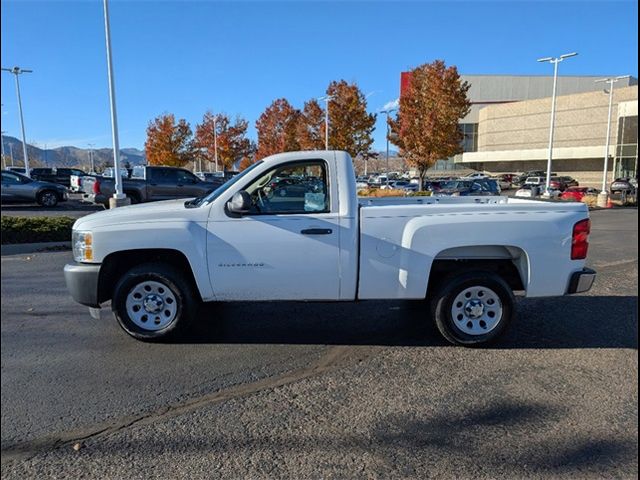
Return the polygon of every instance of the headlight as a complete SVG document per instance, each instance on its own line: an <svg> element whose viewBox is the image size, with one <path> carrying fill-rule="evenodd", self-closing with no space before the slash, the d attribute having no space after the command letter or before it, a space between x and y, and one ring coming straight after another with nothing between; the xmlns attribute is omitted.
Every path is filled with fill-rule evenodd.
<svg viewBox="0 0 640 480"><path fill-rule="evenodd" d="M73 230L72 235L72 245L74 260L78 262L89 262L93 261L93 241L91 232Z"/></svg>

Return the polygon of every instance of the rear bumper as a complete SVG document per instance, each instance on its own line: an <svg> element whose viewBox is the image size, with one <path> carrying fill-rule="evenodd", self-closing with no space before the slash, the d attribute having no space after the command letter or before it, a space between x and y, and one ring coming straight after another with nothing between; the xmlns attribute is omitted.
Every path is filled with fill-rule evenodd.
<svg viewBox="0 0 640 480"><path fill-rule="evenodd" d="M588 291L592 286L596 276L596 272L593 270L588 268L584 268L583 270L573 273L570 279L569 285L567 293L569 294L580 293Z"/></svg>
<svg viewBox="0 0 640 480"><path fill-rule="evenodd" d="M83 196L83 200L81 201L94 204L108 205L108 199L105 195L101 194L90 194L84 193Z"/></svg>
<svg viewBox="0 0 640 480"><path fill-rule="evenodd" d="M98 296L98 283L101 264L67 264L64 268L64 275L67 288L75 301L83 305L91 307L99 307Z"/></svg>

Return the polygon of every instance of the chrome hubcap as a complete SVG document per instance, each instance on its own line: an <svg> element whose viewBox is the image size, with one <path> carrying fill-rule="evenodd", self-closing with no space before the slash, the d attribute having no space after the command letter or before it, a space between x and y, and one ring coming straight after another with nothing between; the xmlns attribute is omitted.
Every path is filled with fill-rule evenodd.
<svg viewBox="0 0 640 480"><path fill-rule="evenodd" d="M126 303L127 312L129 317L135 325L145 330L154 331L164 329L176 320L177 312L177 301L175 296L169 288L160 282L152 281L146 281L138 284L132 288L127 296Z"/></svg>
<svg viewBox="0 0 640 480"><path fill-rule="evenodd" d="M459 293L454 300L451 309L451 314L457 328L468 335L483 335L493 330L499 323L502 318L503 311L502 304L498 295L492 289L482 286L476 286L467 288Z"/></svg>

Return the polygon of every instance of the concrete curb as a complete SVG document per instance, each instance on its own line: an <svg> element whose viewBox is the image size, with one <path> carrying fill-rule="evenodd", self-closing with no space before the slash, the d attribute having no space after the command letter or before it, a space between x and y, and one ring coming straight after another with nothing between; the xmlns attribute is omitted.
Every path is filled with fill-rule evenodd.
<svg viewBox="0 0 640 480"><path fill-rule="evenodd" d="M71 242L45 242L35 243L13 244L0 245L0 256L10 255L34 253L40 252L57 251L71 250Z"/></svg>

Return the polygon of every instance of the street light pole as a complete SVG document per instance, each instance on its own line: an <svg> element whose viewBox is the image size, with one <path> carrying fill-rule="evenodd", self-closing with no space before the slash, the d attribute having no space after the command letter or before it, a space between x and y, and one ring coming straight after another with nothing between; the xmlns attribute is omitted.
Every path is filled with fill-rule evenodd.
<svg viewBox="0 0 640 480"><path fill-rule="evenodd" d="M217 137L217 116L214 116L213 120L214 130L214 152L215 168L216 174L218 171L218 158Z"/></svg>
<svg viewBox="0 0 640 480"><path fill-rule="evenodd" d="M390 113L395 112L398 108L392 108L394 109L381 110L380 113L386 114L386 170L387 186L389 182L389 124L389 117Z"/></svg>
<svg viewBox="0 0 640 480"><path fill-rule="evenodd" d="M318 100L322 100L326 102L325 115L325 150L329 150L329 102L335 98L331 95L327 95L318 99Z"/></svg>
<svg viewBox="0 0 640 480"><path fill-rule="evenodd" d="M2 161L3 169L6 169L6 161L4 145L4 133L6 133L5 131L1 131L0 134L1 149Z"/></svg>
<svg viewBox="0 0 640 480"><path fill-rule="evenodd" d="M30 176L29 169L29 163L27 149L26 137L24 123L20 89L19 82L19 75L25 73L32 73L32 70L24 69L16 66L11 69L7 68L2 68L2 71L6 71L14 74L15 76L16 87L21 128L23 153L25 170L25 175L29 177Z"/></svg>
<svg viewBox="0 0 640 480"><path fill-rule="evenodd" d="M596 80L596 83L609 83L609 90L608 92L609 96L606 139L605 142L604 165L601 195L608 195L607 186L607 176L611 128L611 120L613 100L614 84L621 79L630 78L629 74L624 76L620 76Z"/></svg>
<svg viewBox="0 0 640 480"><path fill-rule="evenodd" d="M105 35L107 59L109 92L110 101L111 119L113 146L115 189L116 191L113 196L116 201L113 206L117 206L117 200L125 199L126 197L123 192L122 179L120 172L120 166L119 145L117 119L114 78L112 63L110 29L108 5L108 0L103 0L105 29Z"/></svg>
<svg viewBox="0 0 640 480"><path fill-rule="evenodd" d="M92 143L88 143L89 149L88 154L89 152L89 159L91 171L91 173L94 173L95 171L94 161L93 152L93 147L96 145Z"/></svg>
<svg viewBox="0 0 640 480"><path fill-rule="evenodd" d="M557 58L549 57L542 58L537 60L539 62L548 62L554 65L553 87L552 98L552 103L550 125L548 153L546 178L545 195L550 196L550 181L553 152L554 129L555 123L556 98L557 88L558 64L567 58L568 58L578 55L574 52L572 53L564 54Z"/></svg>

